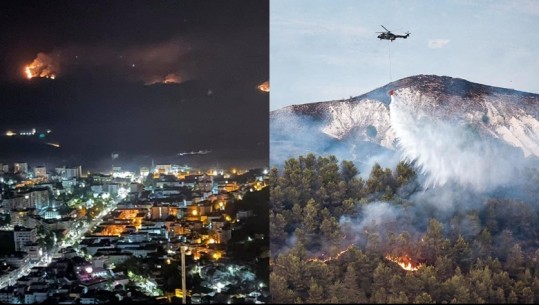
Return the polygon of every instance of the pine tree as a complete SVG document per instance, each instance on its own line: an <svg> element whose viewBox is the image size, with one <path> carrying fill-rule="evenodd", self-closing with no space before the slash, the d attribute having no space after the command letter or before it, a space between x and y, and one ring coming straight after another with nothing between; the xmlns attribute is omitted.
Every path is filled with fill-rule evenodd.
<svg viewBox="0 0 539 305"><path fill-rule="evenodd" d="M285 230L286 225L286 221L283 215L279 213L275 213L271 211L269 219L270 223L270 241L271 245L283 245L287 237Z"/></svg>
<svg viewBox="0 0 539 305"><path fill-rule="evenodd" d="M519 244L514 244L512 248L510 249L506 264L505 263L505 268L508 272L511 277L515 277L524 269L523 265L524 257L521 248Z"/></svg>
<svg viewBox="0 0 539 305"><path fill-rule="evenodd" d="M272 303L276 303L289 304L293 302L296 296L295 296L293 291L289 289L286 279L282 276L279 275L274 272L270 273L270 287L271 297Z"/></svg>
<svg viewBox="0 0 539 305"><path fill-rule="evenodd" d="M359 174L359 172L352 161L347 161L345 160L341 162L341 172L344 182L348 183L355 177Z"/></svg>
<svg viewBox="0 0 539 305"><path fill-rule="evenodd" d="M416 304L432 304L436 303L432 300L432 298L427 292L423 292L414 299L413 303Z"/></svg>
<svg viewBox="0 0 539 305"><path fill-rule="evenodd" d="M314 234L319 226L318 208L314 200L312 199L308 201L303 210L303 226L305 229L306 234Z"/></svg>
<svg viewBox="0 0 539 305"><path fill-rule="evenodd" d="M311 278L311 282L309 287L308 296L305 303L316 304L326 303L324 298L323 295L324 293L322 287L320 287L315 279Z"/></svg>

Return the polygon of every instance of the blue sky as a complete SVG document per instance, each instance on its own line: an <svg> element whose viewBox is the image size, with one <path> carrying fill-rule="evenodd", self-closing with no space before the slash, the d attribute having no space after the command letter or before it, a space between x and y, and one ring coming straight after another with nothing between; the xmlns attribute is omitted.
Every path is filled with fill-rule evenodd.
<svg viewBox="0 0 539 305"><path fill-rule="evenodd" d="M340 99L360 95L384 85L390 81L418 74L432 74L463 78L473 82L530 92L539 93L539 0L497 1L426 1L298 0L270 0L270 109L275 110L288 105ZM381 24L398 35L410 30L411 34L408 39L398 39L392 42L376 39L377 31L383 31ZM390 71L388 47L391 53L391 76Z"/></svg>

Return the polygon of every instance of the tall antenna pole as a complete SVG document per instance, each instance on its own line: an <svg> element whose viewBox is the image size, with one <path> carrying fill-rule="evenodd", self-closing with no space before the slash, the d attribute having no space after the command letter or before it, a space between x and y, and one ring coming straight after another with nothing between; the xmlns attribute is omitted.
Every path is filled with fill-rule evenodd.
<svg viewBox="0 0 539 305"><path fill-rule="evenodd" d="M185 258L185 246L182 245L181 248L181 263L182 283L182 304L187 304L187 300L186 281L186 277Z"/></svg>

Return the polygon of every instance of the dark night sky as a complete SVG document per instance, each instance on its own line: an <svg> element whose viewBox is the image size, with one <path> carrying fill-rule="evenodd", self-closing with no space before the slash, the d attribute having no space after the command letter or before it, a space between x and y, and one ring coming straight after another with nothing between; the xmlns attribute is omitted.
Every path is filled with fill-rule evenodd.
<svg viewBox="0 0 539 305"><path fill-rule="evenodd" d="M269 95L257 90L256 86L269 78L269 2L264 0L246 1L55 1L53 5L40 1L14 1L0 5L0 162L26 161L54 165L79 163L92 169L109 169L111 152L118 152L121 158L115 162L128 166L136 161L148 164L152 158L157 162L192 163L226 166L265 166L268 161L268 123ZM35 59L39 52L54 62L57 76L55 80L41 78L25 79L24 67ZM3 135L7 129L32 127L54 130L46 141L61 143L61 148L54 148L32 138L8 138ZM203 156L177 157L178 152L205 150L213 151ZM181 82L169 84L158 83L168 75L174 75Z"/></svg>

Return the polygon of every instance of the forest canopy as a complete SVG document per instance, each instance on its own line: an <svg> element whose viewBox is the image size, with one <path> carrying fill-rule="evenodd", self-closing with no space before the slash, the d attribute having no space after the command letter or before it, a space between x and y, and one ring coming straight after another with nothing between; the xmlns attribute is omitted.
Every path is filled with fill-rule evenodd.
<svg viewBox="0 0 539 305"><path fill-rule="evenodd" d="M333 156L323 157L311 154L287 160L282 169L272 168L270 175L270 195L271 201L270 224L271 248L272 252L270 282L272 302L278 303L532 303L539 300L539 252L536 195L518 199L494 194L474 194L460 188L447 187L434 190L424 190L412 164L402 162L392 169L375 164L366 178L362 178L353 162L344 160L340 162Z"/></svg>

